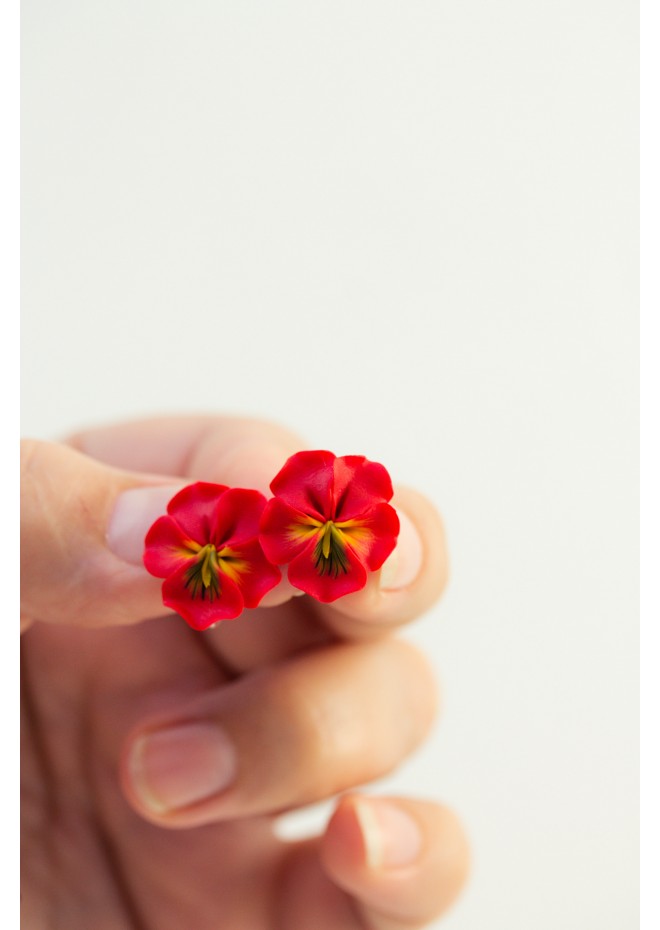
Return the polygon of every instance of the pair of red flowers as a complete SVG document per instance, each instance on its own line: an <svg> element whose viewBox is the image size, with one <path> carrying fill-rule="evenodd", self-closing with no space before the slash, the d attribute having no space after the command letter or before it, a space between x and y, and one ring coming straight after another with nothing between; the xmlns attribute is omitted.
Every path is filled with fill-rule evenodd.
<svg viewBox="0 0 660 930"><path fill-rule="evenodd" d="M291 456L269 486L274 496L268 501L259 491L201 482L187 486L168 503L167 512L152 525L145 539L144 564L150 573L165 580L162 587L163 603L180 614L192 628L203 630L218 621L237 617L245 607L252 608L282 579L278 565L288 564L288 579L292 585L326 604L365 586L368 572L378 570L395 547L400 525L395 511L388 503L394 493L386 468L361 456L338 456L323 450L301 452Z"/></svg>

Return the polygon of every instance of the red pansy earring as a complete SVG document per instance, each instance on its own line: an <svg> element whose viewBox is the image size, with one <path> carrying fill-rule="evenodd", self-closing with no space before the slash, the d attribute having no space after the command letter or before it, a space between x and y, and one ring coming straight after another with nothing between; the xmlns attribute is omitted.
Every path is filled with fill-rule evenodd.
<svg viewBox="0 0 660 930"><path fill-rule="evenodd" d="M338 457L328 451L302 451L289 458L270 486L274 496L266 505L260 524L260 542L269 561L279 564L288 563L288 578L291 584L322 602L329 602L366 586L367 572L379 569L395 547L399 530L399 522L396 512L388 503L393 494L391 479L384 467L361 456Z"/></svg>
<svg viewBox="0 0 660 930"><path fill-rule="evenodd" d="M218 621L238 617L245 607L256 607L261 600L281 579L281 572L265 557L258 540L259 521L266 504L266 498L255 490L233 488L205 482L197 482L182 489L167 505L167 515L159 518L150 529L145 540L144 564L150 573L165 580L162 587L163 603L180 614L192 628L199 630L205 629Z"/></svg>

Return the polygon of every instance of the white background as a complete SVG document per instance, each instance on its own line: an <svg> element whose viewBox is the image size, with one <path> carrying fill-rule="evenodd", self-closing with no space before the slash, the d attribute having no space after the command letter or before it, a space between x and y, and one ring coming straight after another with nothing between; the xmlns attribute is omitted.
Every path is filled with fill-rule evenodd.
<svg viewBox="0 0 660 930"><path fill-rule="evenodd" d="M462 900L439 926L448 930L626 930L637 924L637 298L637 14L629 0L466 0L458 2L201 2L67 0L48 4L24 0L22 86L23 433L50 439L82 425L151 413L209 410L270 416L300 430L314 446L373 457L435 500L447 520L453 579L444 601L409 633L432 657L444 686L444 717L424 751L378 789L430 795L453 804L468 825L474 849L474 877Z"/></svg>

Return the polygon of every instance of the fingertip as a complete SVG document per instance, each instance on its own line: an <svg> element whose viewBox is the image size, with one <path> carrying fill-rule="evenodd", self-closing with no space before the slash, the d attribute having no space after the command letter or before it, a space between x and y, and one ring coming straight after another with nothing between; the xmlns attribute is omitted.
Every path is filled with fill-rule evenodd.
<svg viewBox="0 0 660 930"><path fill-rule="evenodd" d="M396 546L380 570L378 581L379 587L382 592L398 591L407 588L415 582L422 568L424 557L424 544L415 524L403 509L399 508L397 512L399 519L400 530Z"/></svg>
<svg viewBox="0 0 660 930"><path fill-rule="evenodd" d="M409 592L424 609L433 604L442 594L447 584L449 573L449 562L444 524L441 515L432 501L420 492L408 487L397 487L392 503L399 515L401 525L399 555L400 566L395 575L393 584L391 573L382 569L379 581L380 587L384 593L392 595Z"/></svg>
<svg viewBox="0 0 660 930"><path fill-rule="evenodd" d="M450 809L432 802L351 794L341 799L321 841L320 858L325 871L336 884L351 895L373 928L407 926L422 924L443 912L454 902L466 881L469 869L469 847L460 821Z"/></svg>
<svg viewBox="0 0 660 930"><path fill-rule="evenodd" d="M350 794L341 799L328 825L322 846L322 855L330 870L351 875L352 879L361 873L368 881L390 871L413 867L420 857L424 844L423 832L417 818L392 800L355 794Z"/></svg>
<svg viewBox="0 0 660 930"><path fill-rule="evenodd" d="M443 522L435 506L423 495L409 488L397 488L392 503L400 519L400 533L396 548L380 570L369 575L366 586L361 590L338 599L330 605L320 605L319 611L326 623L341 635L353 638L368 638L415 619L431 607L443 593L448 577L448 559Z"/></svg>

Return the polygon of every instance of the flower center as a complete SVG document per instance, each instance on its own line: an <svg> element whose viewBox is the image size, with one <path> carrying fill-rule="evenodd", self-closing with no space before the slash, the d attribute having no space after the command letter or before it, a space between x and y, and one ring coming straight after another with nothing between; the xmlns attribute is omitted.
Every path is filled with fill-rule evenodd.
<svg viewBox="0 0 660 930"><path fill-rule="evenodd" d="M215 546L211 544L206 544L196 554L196 559L188 569L186 573L185 587L190 589L191 596L194 598L199 595L203 601L207 595L211 602L219 595L220 590L219 581L219 566L218 553Z"/></svg>
<svg viewBox="0 0 660 930"><path fill-rule="evenodd" d="M320 575L332 574L336 578L341 572L348 573L350 567L346 553L346 549L342 531L333 521L327 521L320 530L313 554L315 567Z"/></svg>

